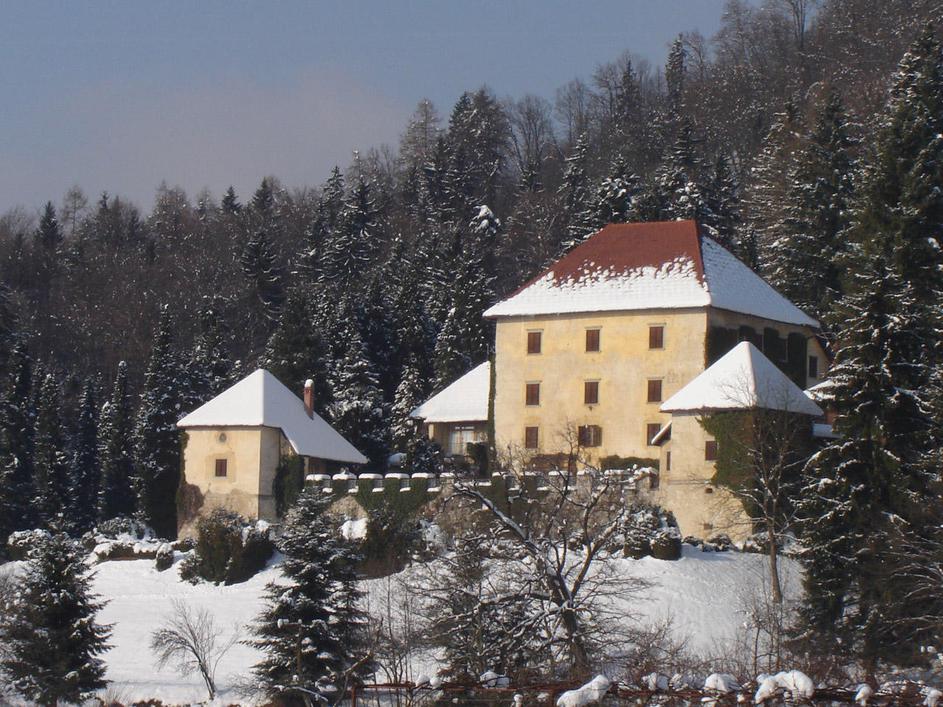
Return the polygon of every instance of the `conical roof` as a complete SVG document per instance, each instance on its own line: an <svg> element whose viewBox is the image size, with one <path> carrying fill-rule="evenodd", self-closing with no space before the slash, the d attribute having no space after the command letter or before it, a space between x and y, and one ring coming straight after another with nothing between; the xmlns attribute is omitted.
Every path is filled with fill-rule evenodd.
<svg viewBox="0 0 943 707"><path fill-rule="evenodd" d="M280 429L295 452L301 455L347 463L362 464L368 461L363 455L316 413L309 417L302 401L267 370L258 369L176 423L180 428L209 427L267 426Z"/></svg>
<svg viewBox="0 0 943 707"><path fill-rule="evenodd" d="M817 417L823 414L822 410L774 364L750 342L741 342L726 354L662 404L660 409L664 412L686 412L720 410L757 409L780 410Z"/></svg>

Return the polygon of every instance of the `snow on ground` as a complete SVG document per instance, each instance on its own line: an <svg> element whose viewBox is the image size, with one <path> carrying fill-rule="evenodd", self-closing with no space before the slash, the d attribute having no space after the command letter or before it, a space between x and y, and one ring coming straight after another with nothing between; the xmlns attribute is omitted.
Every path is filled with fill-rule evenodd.
<svg viewBox="0 0 943 707"><path fill-rule="evenodd" d="M95 566L94 591L107 601L99 620L113 624L112 648L105 656L108 679L113 682L107 693L123 702L154 697L172 705L206 700L206 692L198 675L182 678L170 668L157 672L149 645L150 635L171 611L172 600L179 599L195 609L206 608L224 630L223 641L236 629L244 639L250 636L245 628L262 609L262 591L267 582L280 576L276 563L245 583L226 587L203 583L193 585L178 578L179 562L165 572L156 571L153 560L110 561ZM715 655L731 647L744 617L740 610L746 597L765 580L766 556L731 552L706 553L685 544L682 558L678 561L612 559L617 571L647 580L651 584L642 594L616 600L620 613L644 623L657 623L670 616L676 637L687 639L689 650ZM235 690L260 656L254 648L236 644L220 663L216 678L222 702L246 702ZM392 578L368 580L363 583L371 610L382 611L391 592L395 605L406 588L399 579L416 580L418 569L413 567ZM799 578L796 563L782 559L788 594L798 592ZM437 671L432 654L426 654L413 669L413 677ZM15 563L0 567L0 573L11 570Z"/></svg>
<svg viewBox="0 0 943 707"><path fill-rule="evenodd" d="M206 608L224 631L223 642L237 630L244 639L249 637L244 627L253 620L262 607L262 590L267 582L280 575L277 566L268 568L245 583L229 586L201 583L194 585L178 579L179 563L163 572L156 571L153 559L106 562L96 566L93 590L108 602L100 616L101 622L113 624L112 649L104 656L107 666L107 677L112 683L108 693L123 702L139 699L154 698L169 703L203 702L207 697L201 678L197 674L182 679L170 666L158 672L149 644L151 634L171 612L173 599L178 599L195 609ZM256 649L236 643L220 662L217 672L217 683L222 701L244 701L234 690L260 656Z"/></svg>

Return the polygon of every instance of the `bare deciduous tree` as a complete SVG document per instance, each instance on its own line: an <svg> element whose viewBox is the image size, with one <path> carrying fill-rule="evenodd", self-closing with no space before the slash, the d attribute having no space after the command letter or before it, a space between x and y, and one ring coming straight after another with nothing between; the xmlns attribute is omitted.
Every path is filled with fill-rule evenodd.
<svg viewBox="0 0 943 707"><path fill-rule="evenodd" d="M170 664L175 665L178 672L184 676L199 672L205 684L210 700L216 697L215 673L221 658L239 641L238 631L234 631L230 638L221 642L223 631L216 623L211 614L205 609L194 610L178 599L172 602L172 612L162 627L152 633L150 646L156 657L159 670Z"/></svg>
<svg viewBox="0 0 943 707"><path fill-rule="evenodd" d="M563 434L565 452L558 456L568 462L565 469L536 470L524 454L510 450L501 463L508 492L507 505L500 504L469 480L456 481L456 498L463 499L482 509L483 517L506 542L507 551L499 558L518 580L516 590L537 607L537 616L528 611L521 616L522 629L542 638L550 656L550 671L584 678L606 646L620 642L611 633L619 622L610 619L612 600L616 595L623 599L644 587L643 581L616 575L604 560L614 551L617 537L626 519L636 480L619 472L605 472L590 464L571 429Z"/></svg>

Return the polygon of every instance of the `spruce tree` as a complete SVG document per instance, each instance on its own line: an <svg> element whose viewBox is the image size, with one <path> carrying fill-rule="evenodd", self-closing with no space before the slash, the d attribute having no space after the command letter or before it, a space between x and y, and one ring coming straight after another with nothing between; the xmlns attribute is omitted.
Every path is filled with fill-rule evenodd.
<svg viewBox="0 0 943 707"><path fill-rule="evenodd" d="M635 202L638 195L640 178L629 169L625 159L619 156L614 163L609 175L603 179L596 191L593 206L593 230L611 223L623 223L636 220L638 206Z"/></svg>
<svg viewBox="0 0 943 707"><path fill-rule="evenodd" d="M176 538L176 494L180 478L180 439L176 423L182 415L181 402L182 389L180 364L172 346L173 320L166 305L162 310L150 359L145 374L145 380L135 425L135 455L138 509L159 537Z"/></svg>
<svg viewBox="0 0 943 707"><path fill-rule="evenodd" d="M284 283L284 274L279 266L277 253L265 230L260 228L247 242L240 256L240 261L244 275L252 287L263 306L268 317L276 319L285 298Z"/></svg>
<svg viewBox="0 0 943 707"><path fill-rule="evenodd" d="M588 163L586 135L581 135L573 147L571 154L565 160L563 179L559 191L562 201L565 238L560 250L565 252L581 242L592 233L596 226L592 205L592 196L590 182L587 171Z"/></svg>
<svg viewBox="0 0 943 707"><path fill-rule="evenodd" d="M224 212L230 215L237 215L242 211L242 206L239 202L234 188L231 184L225 193L221 203L221 206Z"/></svg>
<svg viewBox="0 0 943 707"><path fill-rule="evenodd" d="M676 140L664 163L655 174L654 183L654 192L662 220L694 219L703 221L709 219L709 207L703 181L703 166L698 151L691 123L687 119L682 119L678 128Z"/></svg>
<svg viewBox="0 0 943 707"><path fill-rule="evenodd" d="M938 503L938 464L942 423L938 377L943 358L941 302L943 283L938 235L943 223L943 69L940 46L928 28L903 59L875 147L875 153L866 168L849 231L853 246L849 269L856 273L839 308L836 363L831 373L833 405L839 413L835 425L840 437L813 460L803 503L807 570L806 627L818 647L859 657L872 672L882 660L900 664L921 660L916 648L933 638L922 619L923 608L908 600L908 574L895 571L901 560L895 548L902 536L918 547L932 524L927 522Z"/></svg>
<svg viewBox="0 0 943 707"><path fill-rule="evenodd" d="M372 257L376 249L377 227L375 219L376 213L369 183L361 176L345 201L338 217L337 225L325 246L322 277L342 292L357 287L371 262Z"/></svg>
<svg viewBox="0 0 943 707"><path fill-rule="evenodd" d="M54 256L61 246L64 239L63 232L56 213L56 210L52 202L47 202L44 208L36 234L36 243L43 253L50 257Z"/></svg>
<svg viewBox="0 0 943 707"><path fill-rule="evenodd" d="M418 422L410 416L411 412L425 400L429 392L427 380L422 374L420 363L412 356L403 368L399 383L396 389L391 410L391 436L394 450L405 452L420 433L418 429Z"/></svg>
<svg viewBox="0 0 943 707"><path fill-rule="evenodd" d="M119 366L110 398L102 410L99 436L100 448L101 480L96 507L98 520L107 520L120 516L131 516L135 509L136 500L134 486L134 444L133 413L128 389L127 364L123 360Z"/></svg>
<svg viewBox="0 0 943 707"><path fill-rule="evenodd" d="M278 324L268 341L260 363L292 390L301 390L307 378L314 380L315 402L315 411L324 416L331 397L329 368L331 350L323 335L317 305L317 295L321 288L300 284L290 290L280 316Z"/></svg>
<svg viewBox="0 0 943 707"><path fill-rule="evenodd" d="M81 534L91 529L96 522L101 479L101 470L99 452L99 415L94 384L90 379L85 384L79 406L77 423L73 439L73 448L69 468L70 495L69 499L71 526L72 531Z"/></svg>
<svg viewBox="0 0 943 707"><path fill-rule="evenodd" d="M385 464L388 452L388 432L386 424L386 407L377 375L370 362L360 335L355 326L350 322L345 337L346 351L343 357L335 363L332 379L333 400L328 408L328 415L334 427L356 448L368 458L373 466L382 468Z"/></svg>
<svg viewBox="0 0 943 707"><path fill-rule="evenodd" d="M362 632L362 615L356 605L359 595L355 585L355 554L340 537L327 512L328 500L317 487L308 486L287 515L278 546L285 558L281 566L288 583L271 583L266 590L266 604L254 628L256 639L250 643L264 653L264 658L253 669L261 688L269 695L306 699L309 694L323 687L342 683L366 653Z"/></svg>
<svg viewBox="0 0 943 707"><path fill-rule="evenodd" d="M4 391L0 411L0 545L5 545L8 535L14 531L32 528L39 521L34 503L36 496L34 477L34 409L32 397L32 363L24 344L18 343L11 352L9 383Z"/></svg>
<svg viewBox="0 0 943 707"><path fill-rule="evenodd" d="M739 187L730 168L729 161L725 155L719 155L715 162L711 174L704 187L706 208L701 217L701 222L714 240L735 254L742 254L742 247L740 241L741 222L740 213Z"/></svg>
<svg viewBox="0 0 943 707"><path fill-rule="evenodd" d="M65 519L68 527L72 522L70 499L69 461L65 449L65 439L61 417L61 401L58 380L51 374L46 374L38 392L34 439L34 481L36 493L35 501L41 523L48 526L61 517Z"/></svg>
<svg viewBox="0 0 943 707"><path fill-rule="evenodd" d="M263 220L267 219L273 215L275 204L275 197L269 178L263 178L258 188L251 199L250 205L253 212Z"/></svg>
<svg viewBox="0 0 943 707"><path fill-rule="evenodd" d="M104 661L100 657L109 647L110 628L96 623L96 616L103 606L90 591L91 578L85 562L83 549L63 532L57 530L41 538L31 547L24 572L18 576L11 602L0 615L0 640L5 648L0 653L0 671L6 678L7 685L22 696L41 704L79 703L106 686Z"/></svg>
<svg viewBox="0 0 943 707"><path fill-rule="evenodd" d="M186 366L187 383L182 403L184 411L193 410L224 390L232 383L233 364L229 354L227 342L227 327L221 309L222 302L218 297L204 304L199 313L200 330Z"/></svg>
<svg viewBox="0 0 943 707"><path fill-rule="evenodd" d="M779 235L767 251L765 268L772 284L791 300L811 315L821 320L825 318L841 294L839 257L846 247L845 231L848 227L853 195L853 174L856 168L851 152L854 145L848 134L847 122L842 104L837 94L832 93L826 99L821 109L814 129L805 145L798 153L786 197L787 201Z"/></svg>

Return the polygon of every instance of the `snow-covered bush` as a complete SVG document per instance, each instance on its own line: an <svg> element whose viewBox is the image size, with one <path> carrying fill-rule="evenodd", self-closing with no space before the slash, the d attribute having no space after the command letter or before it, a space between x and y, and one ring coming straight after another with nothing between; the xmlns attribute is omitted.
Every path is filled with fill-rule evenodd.
<svg viewBox="0 0 943 707"><path fill-rule="evenodd" d="M625 557L639 559L653 554L660 559L679 559L681 552L681 537L677 529L677 524L672 514L658 506L639 502L632 505L628 512L622 531L622 550ZM658 554L653 553L653 543L658 545Z"/></svg>
<svg viewBox="0 0 943 707"><path fill-rule="evenodd" d="M262 521L250 523L236 513L218 508L197 524L198 539L193 553L181 563L180 577L194 583L200 579L217 583L233 584L245 581L264 568L275 550L268 525Z"/></svg>
<svg viewBox="0 0 943 707"><path fill-rule="evenodd" d="M6 552L8 559L13 560L23 560L29 555L30 549L45 539L49 537L48 531L40 529L13 532L8 538Z"/></svg>
<svg viewBox="0 0 943 707"><path fill-rule="evenodd" d="M360 552L363 558L363 569L368 576L379 577L401 570L422 546L422 536L417 521L412 517L389 504L382 504L368 511L366 535L360 547Z"/></svg>
<svg viewBox="0 0 943 707"><path fill-rule="evenodd" d="M172 546L168 543L164 543L158 548L155 559L155 566L158 571L163 571L170 568L172 566L174 558L174 551Z"/></svg>

